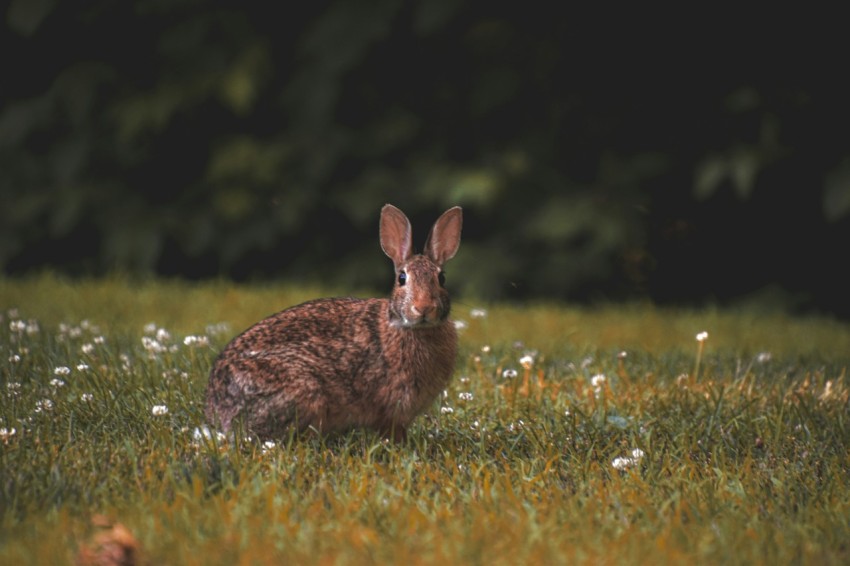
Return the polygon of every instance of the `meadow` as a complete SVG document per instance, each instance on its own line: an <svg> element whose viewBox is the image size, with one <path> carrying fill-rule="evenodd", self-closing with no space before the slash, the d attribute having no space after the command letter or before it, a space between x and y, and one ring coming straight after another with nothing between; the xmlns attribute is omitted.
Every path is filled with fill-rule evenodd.
<svg viewBox="0 0 850 566"><path fill-rule="evenodd" d="M263 443L238 435L227 439L204 426L203 394L212 360L232 336L266 315L309 298L337 294L334 289L106 279L71 281L48 275L21 280L0 280L0 564L61 564L90 561L100 552L131 558L142 564L566 564L850 564L850 326L824 317L796 317L754 310L673 310L644 305L581 307L553 304L485 305L459 297L452 315L460 328L460 351L453 383L434 407L414 423L406 443L394 445L365 430L324 438L311 435Z"/></svg>

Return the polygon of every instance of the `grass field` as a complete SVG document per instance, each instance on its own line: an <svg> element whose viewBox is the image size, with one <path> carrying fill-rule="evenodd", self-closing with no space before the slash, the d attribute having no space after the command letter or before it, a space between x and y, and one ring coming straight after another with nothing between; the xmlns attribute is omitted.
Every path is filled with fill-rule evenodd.
<svg viewBox="0 0 850 566"><path fill-rule="evenodd" d="M677 311L644 306L581 308L544 304L515 307L455 301L454 319L463 322L456 378L437 405L413 425L408 443L394 446L363 430L332 438L309 437L262 444L244 438L224 439L203 430L202 399L209 368L218 350L237 332L270 313L329 290L127 281L119 278L70 283L48 276L20 281L0 280L0 564L63 564L101 552L125 552L148 564L288 564L448 563L465 564L583 563L600 564L850 564L850 326L822 318L795 319L779 314L715 310Z"/></svg>

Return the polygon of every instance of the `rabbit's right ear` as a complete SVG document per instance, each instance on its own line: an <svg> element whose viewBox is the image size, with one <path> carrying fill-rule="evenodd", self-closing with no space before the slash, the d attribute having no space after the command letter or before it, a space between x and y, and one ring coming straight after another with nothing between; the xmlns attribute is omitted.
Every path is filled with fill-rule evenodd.
<svg viewBox="0 0 850 566"><path fill-rule="evenodd" d="M386 255L391 258L396 267L400 266L413 254L411 225L407 217L401 210L390 204L386 204L382 209L380 221L380 244Z"/></svg>

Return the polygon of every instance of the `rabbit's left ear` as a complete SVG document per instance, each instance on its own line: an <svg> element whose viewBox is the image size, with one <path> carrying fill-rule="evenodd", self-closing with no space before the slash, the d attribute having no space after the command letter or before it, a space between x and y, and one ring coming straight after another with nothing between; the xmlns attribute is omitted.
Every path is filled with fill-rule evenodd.
<svg viewBox="0 0 850 566"><path fill-rule="evenodd" d="M425 254L440 267L455 255L459 247L462 227L462 207L456 206L443 213L434 224L429 235L425 245Z"/></svg>

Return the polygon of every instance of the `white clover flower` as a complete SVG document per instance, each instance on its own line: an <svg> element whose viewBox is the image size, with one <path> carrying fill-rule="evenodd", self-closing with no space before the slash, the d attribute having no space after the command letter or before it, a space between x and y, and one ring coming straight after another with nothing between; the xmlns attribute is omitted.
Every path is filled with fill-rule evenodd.
<svg viewBox="0 0 850 566"><path fill-rule="evenodd" d="M442 407L441 408L441 414L452 414L454 411L452 407L444 406Z"/></svg>
<svg viewBox="0 0 850 566"><path fill-rule="evenodd" d="M517 377L518 373L516 369L508 368L509 369L505 369L502 373L502 377L505 379L512 379Z"/></svg>
<svg viewBox="0 0 850 566"><path fill-rule="evenodd" d="M85 372L89 370L90 368L89 364L81 363L76 366L77 371L81 372Z"/></svg>
<svg viewBox="0 0 850 566"><path fill-rule="evenodd" d="M218 431L212 431L208 426L204 425L204 426L199 428L197 427L193 429L192 437L195 441L199 441L203 439L212 439L214 436L218 441L222 441L226 439L226 435Z"/></svg>
<svg viewBox="0 0 850 566"><path fill-rule="evenodd" d="M54 369L54 374L58 376L65 376L70 375L71 371L69 367L65 366L60 366Z"/></svg>
<svg viewBox="0 0 850 566"><path fill-rule="evenodd" d="M591 379L591 384L595 389L599 389L603 386L606 381L606 376L603 374L596 374Z"/></svg>
<svg viewBox="0 0 850 566"><path fill-rule="evenodd" d="M81 346L81 352L85 355L91 355L94 351L95 348L93 343L86 343Z"/></svg>
<svg viewBox="0 0 850 566"><path fill-rule="evenodd" d="M81 394L80 399L83 402L91 402L93 399L93 395L90 393L85 393Z"/></svg>
<svg viewBox="0 0 850 566"><path fill-rule="evenodd" d="M473 394L470 392L463 392L459 393L458 398L463 401L469 401L473 400Z"/></svg>
<svg viewBox="0 0 850 566"><path fill-rule="evenodd" d="M193 335L189 335L184 338L183 342L185 346L205 347L209 345L209 338L205 335L197 336Z"/></svg>
<svg viewBox="0 0 850 566"><path fill-rule="evenodd" d="M520 358L519 362L522 367L527 370L533 366L534 362L534 357L527 354Z"/></svg>
<svg viewBox="0 0 850 566"><path fill-rule="evenodd" d="M167 405L154 405L151 410L153 416L162 416L167 415L169 411Z"/></svg>
<svg viewBox="0 0 850 566"><path fill-rule="evenodd" d="M637 448L631 451L631 457L617 457L612 462L612 467L618 470L624 470L630 467L637 465L644 456L645 454L643 450Z"/></svg>
<svg viewBox="0 0 850 566"><path fill-rule="evenodd" d="M162 353L168 349L165 347L157 340L148 336L142 336L142 342L143 348L151 354L155 354Z"/></svg>
<svg viewBox="0 0 850 566"><path fill-rule="evenodd" d="M65 385L65 381L62 380L57 378L55 378L50 381L50 385L54 387L61 387Z"/></svg>
<svg viewBox="0 0 850 566"><path fill-rule="evenodd" d="M156 337L157 341L162 342L169 342L171 339L171 335L167 330L163 328L159 328L156 332Z"/></svg>
<svg viewBox="0 0 850 566"><path fill-rule="evenodd" d="M484 318L488 315L487 310L482 308L474 308L470 310L470 317L475 319Z"/></svg>
<svg viewBox="0 0 850 566"><path fill-rule="evenodd" d="M43 399L36 402L35 409L35 413L47 412L53 409L54 405L53 401L49 399Z"/></svg>
<svg viewBox="0 0 850 566"><path fill-rule="evenodd" d="M699 342L703 342L707 339L709 335L706 331L702 331L696 335L696 340Z"/></svg>
<svg viewBox="0 0 850 566"><path fill-rule="evenodd" d="M462 320L455 320L453 322L455 329L459 330L463 330L467 328L467 326L468 326L466 322Z"/></svg>

